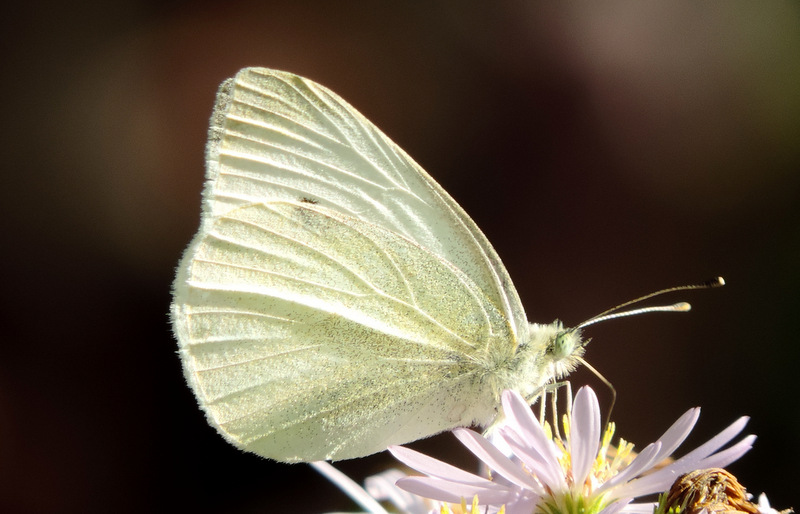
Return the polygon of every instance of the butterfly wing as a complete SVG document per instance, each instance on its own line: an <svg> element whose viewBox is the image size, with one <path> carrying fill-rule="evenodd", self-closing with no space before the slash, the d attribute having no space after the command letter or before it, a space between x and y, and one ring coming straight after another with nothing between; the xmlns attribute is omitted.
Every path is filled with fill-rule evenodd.
<svg viewBox="0 0 800 514"><path fill-rule="evenodd" d="M353 458L491 416L496 392L487 368L492 348L513 349L520 326L514 316L525 316L499 259L471 220L412 160L351 107L324 87L287 73L248 68L222 86L213 118L208 153L208 175L201 228L180 263L174 289L172 315L187 378L212 423L229 441L249 451L281 461Z"/></svg>
<svg viewBox="0 0 800 514"><path fill-rule="evenodd" d="M515 335L527 331L527 320L521 303L505 268L485 236L457 203L411 158L343 99L323 86L289 73L259 68L247 68L221 86L212 120L207 157L209 182L205 198L205 218L213 218L240 204L279 200L316 202L338 212L361 219L402 235L450 263L471 277L483 292L508 317Z"/></svg>

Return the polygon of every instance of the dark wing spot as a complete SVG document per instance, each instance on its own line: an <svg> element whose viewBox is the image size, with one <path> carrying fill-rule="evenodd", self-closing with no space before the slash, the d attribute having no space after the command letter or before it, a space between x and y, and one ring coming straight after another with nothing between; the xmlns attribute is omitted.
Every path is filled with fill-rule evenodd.
<svg viewBox="0 0 800 514"><path fill-rule="evenodd" d="M311 198L305 197L301 197L299 202L313 204L318 204L318 201Z"/></svg>

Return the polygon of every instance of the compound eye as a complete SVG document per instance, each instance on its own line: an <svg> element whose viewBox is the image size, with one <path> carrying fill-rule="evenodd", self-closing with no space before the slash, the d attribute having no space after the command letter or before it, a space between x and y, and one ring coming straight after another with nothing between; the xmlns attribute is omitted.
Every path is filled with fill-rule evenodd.
<svg viewBox="0 0 800 514"><path fill-rule="evenodd" d="M568 332L561 332L557 334L553 343L551 352L556 359L561 359L566 357L572 353L570 333Z"/></svg>

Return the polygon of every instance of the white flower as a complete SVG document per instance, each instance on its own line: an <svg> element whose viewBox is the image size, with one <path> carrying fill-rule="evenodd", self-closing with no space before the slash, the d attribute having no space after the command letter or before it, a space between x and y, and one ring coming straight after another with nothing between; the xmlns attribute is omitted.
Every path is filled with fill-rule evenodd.
<svg viewBox="0 0 800 514"><path fill-rule="evenodd" d="M666 491L679 475L698 469L724 466L736 460L751 448L755 436L749 435L725 450L718 451L742 431L749 418L742 417L703 445L660 469L655 467L673 453L689 434L699 417L699 408L691 409L682 416L656 441L634 456L631 444L621 441L611 457L609 450L614 425L603 431L597 398L591 388L583 387L575 396L572 410L565 420L565 438L554 436L539 423L522 397L514 391L505 391L501 397L507 424L499 429L499 437L512 449L514 460L508 457L480 434L467 429L453 430L460 441L503 479L490 480L459 469L407 448L389 447L394 456L406 464L428 476L401 478L397 486L424 497L447 502L460 502L462 498L472 499L476 494L481 505L489 506L492 512L505 504L508 513L582 514L652 513L654 503L632 504L632 499Z"/></svg>

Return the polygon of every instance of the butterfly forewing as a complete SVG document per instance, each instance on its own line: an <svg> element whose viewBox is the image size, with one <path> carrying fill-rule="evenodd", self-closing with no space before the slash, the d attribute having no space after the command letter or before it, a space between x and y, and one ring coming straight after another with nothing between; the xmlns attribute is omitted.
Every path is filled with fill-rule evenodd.
<svg viewBox="0 0 800 514"><path fill-rule="evenodd" d="M401 149L385 136L370 122L337 95L321 85L289 73L249 67L222 87L212 120L208 152L209 180L205 209L208 218L216 217L238 204L279 200L315 202L331 209L398 233L445 260L469 276L508 319L515 334L525 333L528 324L521 303L504 267L490 244L474 223L445 191Z"/></svg>

